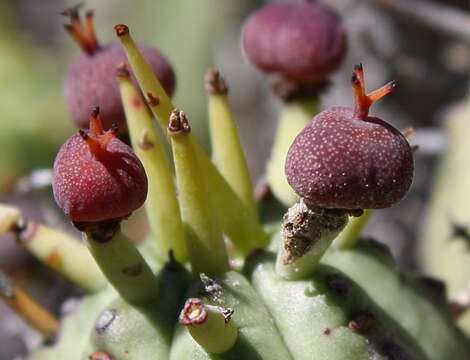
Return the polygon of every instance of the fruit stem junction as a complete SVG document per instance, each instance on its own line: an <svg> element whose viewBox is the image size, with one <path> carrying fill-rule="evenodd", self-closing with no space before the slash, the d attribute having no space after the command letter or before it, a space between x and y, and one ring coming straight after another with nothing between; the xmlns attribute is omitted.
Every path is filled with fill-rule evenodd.
<svg viewBox="0 0 470 360"><path fill-rule="evenodd" d="M373 103L374 103L392 92L396 89L397 85L396 81L391 81L378 89L366 94L365 86L364 73L362 63L355 66L352 76L352 84L354 95L354 112L353 117L359 119L364 119L368 117L369 110Z"/></svg>

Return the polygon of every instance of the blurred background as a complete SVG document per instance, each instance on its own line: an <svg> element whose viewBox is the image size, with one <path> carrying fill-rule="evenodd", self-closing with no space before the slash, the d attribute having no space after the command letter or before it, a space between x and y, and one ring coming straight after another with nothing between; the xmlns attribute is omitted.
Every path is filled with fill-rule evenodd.
<svg viewBox="0 0 470 360"><path fill-rule="evenodd" d="M448 108L468 96L470 67L470 5L468 0L324 0L343 16L349 35L349 55L341 70L334 75L332 84L322 97L322 106L351 104L350 73L355 63L362 62L365 68L368 88L373 89L392 79L398 80L399 91L374 107L373 112L401 129L412 125L417 132L413 142L421 147L416 156L415 180L409 196L397 207L379 212L365 230L367 235L389 244L401 265L410 268L417 267L414 251L437 163L447 144L440 128ZM62 28L66 20L58 14L74 2L55 0L2 0L0 4L0 202L19 205L29 219L39 220L72 231L57 211L48 185L50 168L58 148L65 138L75 131L65 107L62 86L69 65L81 51ZM230 88L230 99L235 111L254 183L262 178L276 123L276 117L280 104L270 93L269 80L244 61L239 45L241 24L248 13L265 2L260 0L138 0L87 0L84 6L95 10L95 22L99 39L103 44L114 40L113 24L125 23L131 28L134 38L158 47L170 60L176 71L177 79L176 104L187 112L201 140L207 144L206 101L203 79L205 71L212 66L218 67L226 78ZM49 271L40 266L8 237L0 237L0 267L57 314L58 304L75 290ZM18 358L38 339L0 303L0 360Z"/></svg>

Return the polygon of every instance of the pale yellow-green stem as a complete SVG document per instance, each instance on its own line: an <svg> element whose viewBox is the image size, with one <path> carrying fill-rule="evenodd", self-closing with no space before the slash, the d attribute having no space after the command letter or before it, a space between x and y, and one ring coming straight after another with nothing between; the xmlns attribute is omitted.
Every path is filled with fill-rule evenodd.
<svg viewBox="0 0 470 360"><path fill-rule="evenodd" d="M11 283L7 276L0 272L0 298L27 323L33 328L43 335L45 338L52 339L57 333L59 326L58 320L46 309L32 298L23 290L17 286Z"/></svg>
<svg viewBox="0 0 470 360"><path fill-rule="evenodd" d="M220 275L228 269L228 256L219 223L212 215L215 209L211 209L211 196L203 169L199 163L199 159L193 148L193 143L189 137L190 127L186 117L182 111L176 109L171 113L168 131L170 136L173 153L178 191L178 198L181 209L182 218L187 230L188 248L192 269L195 274L206 273L215 276Z"/></svg>
<svg viewBox="0 0 470 360"><path fill-rule="evenodd" d="M211 207L215 209L214 214L218 219L223 230L240 252L247 253L254 248L264 246L268 239L260 224L258 216L253 214L233 190L210 160L203 148L192 135L188 134L192 146L207 177L211 192ZM129 29L124 25L117 25L115 28L134 73L144 94L149 98L156 99L156 105L150 107L163 131L167 129L169 115L174 107L170 99L163 89L155 75L137 48L135 43L129 33Z"/></svg>
<svg viewBox="0 0 470 360"><path fill-rule="evenodd" d="M134 244L121 232L119 223L100 224L95 228L83 232L83 236L92 255L98 265L108 280L126 302L133 304L145 304L154 300L158 297L159 293L158 281L151 269Z"/></svg>
<svg viewBox="0 0 470 360"><path fill-rule="evenodd" d="M235 344L238 337L238 329L231 319L233 313L233 309L224 308L216 306L204 304L199 298L189 298L186 302L179 319L180 323L185 326L192 338L205 350L209 353L220 354L230 350Z"/></svg>
<svg viewBox="0 0 470 360"><path fill-rule="evenodd" d="M343 249L350 249L354 247L357 243L364 228L370 219L374 212L373 210L364 210L363 214L359 217L351 217L348 224L345 228L334 241L333 245L338 248Z"/></svg>
<svg viewBox="0 0 470 360"><path fill-rule="evenodd" d="M248 169L247 163L240 140L235 120L228 99L228 90L224 80L220 75L219 70L211 69L206 73L206 89L208 93L208 110L213 160L222 175L242 201L256 214L257 208L254 196L252 184Z"/></svg>
<svg viewBox="0 0 470 360"><path fill-rule="evenodd" d="M285 162L287 153L294 139L309 122L318 110L318 99L314 98L302 98L300 99L291 101L283 104L280 115L271 153L267 164L266 175L266 180L271 190L278 200L282 202L285 206L292 206L299 198L288 183L284 172Z"/></svg>
<svg viewBox="0 0 470 360"><path fill-rule="evenodd" d="M132 145L135 152L143 164L148 178L148 193L145 205L153 239L160 256L166 258L169 250L173 250L174 256L179 261L184 263L187 259L187 253L184 229L181 219L172 170L161 145L160 139L153 122L153 118L146 104L130 79L128 70L121 67L118 71L118 80L123 104Z"/></svg>
<svg viewBox="0 0 470 360"><path fill-rule="evenodd" d="M20 244L40 261L84 289L90 292L96 292L107 286L107 282L101 271L85 246L76 239L67 234L60 231L38 223L30 222L17 232L18 239Z"/></svg>

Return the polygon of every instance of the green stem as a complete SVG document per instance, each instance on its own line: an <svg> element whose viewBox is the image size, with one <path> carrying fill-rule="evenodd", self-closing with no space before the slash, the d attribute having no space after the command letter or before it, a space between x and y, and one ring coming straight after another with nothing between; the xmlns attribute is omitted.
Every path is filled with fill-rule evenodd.
<svg viewBox="0 0 470 360"><path fill-rule="evenodd" d="M178 261L183 262L187 261L187 252L185 240L184 228L181 220L172 171L160 142L159 136L153 124L153 118L140 94L133 84L129 76L129 72L124 68L120 68L118 72L118 80L132 145L134 150L144 166L149 182L147 199L145 205L153 238L161 255L167 256L169 249L173 250L175 256Z"/></svg>
<svg viewBox="0 0 470 360"><path fill-rule="evenodd" d="M87 231L83 233L87 245L96 262L109 281L114 287L125 301L132 304L140 304L147 303L155 299L158 295L158 284L157 279L144 259L137 249L130 241L120 230L119 224L112 223L108 225L102 225L96 229Z"/></svg>
<svg viewBox="0 0 470 360"><path fill-rule="evenodd" d="M90 292L96 292L106 287L107 282L101 271L85 246L67 234L38 223L32 222L28 222L25 227L20 227L17 233L19 242L23 247L40 261L84 289Z"/></svg>
<svg viewBox="0 0 470 360"><path fill-rule="evenodd" d="M221 76L218 70L212 69L206 73L206 88L208 92L208 110L213 159L216 166L222 175L235 192L250 210L256 215L257 209L254 197L252 184L247 163L240 140L235 120L228 99L228 89L224 80Z"/></svg>
<svg viewBox="0 0 470 360"><path fill-rule="evenodd" d="M348 215L344 212L339 210L319 209L311 209L301 200L289 208L285 216L281 231L282 235L282 241L279 248L276 264L276 270L277 274L289 280L293 280L305 278L312 274L325 252L336 237L346 225L348 221Z"/></svg>
<svg viewBox="0 0 470 360"><path fill-rule="evenodd" d="M262 247L267 243L268 239L260 224L257 214L253 214L236 194L211 161L202 147L192 135L188 134L194 150L198 157L200 164L208 178L208 183L211 189L212 208L217 209L216 215L223 230L239 250L246 254L256 247ZM148 64L137 48L135 43L129 33L129 29L124 25L117 25L115 28L134 73L144 94L151 98L158 99L158 104L150 107L163 131L166 132L170 112L175 108Z"/></svg>
<svg viewBox="0 0 470 360"><path fill-rule="evenodd" d="M205 174L199 163L199 159L194 150L193 142L189 136L190 127L184 112L175 109L171 114L168 130L170 136L173 153L178 190L178 197L180 204L183 222L187 226L189 255L194 274L204 273L218 275L228 270L228 258L221 230L218 222L212 215L219 209L211 209L211 204L209 190Z"/></svg>
<svg viewBox="0 0 470 360"><path fill-rule="evenodd" d="M231 349L237 341L238 335L238 329L231 319L233 310L216 306L204 304L201 299L193 298L189 298L186 302L180 316L179 322L185 326L193 339L205 350L209 353L221 354Z"/></svg>
<svg viewBox="0 0 470 360"><path fill-rule="evenodd" d="M290 186L287 181L284 172L285 161L287 153L294 139L309 122L318 110L318 99L314 98L302 98L300 99L284 103L281 111L271 153L267 165L266 174L266 178L271 190L278 200L280 200L284 205L289 206L293 205L298 199L297 195Z"/></svg>
<svg viewBox="0 0 470 360"><path fill-rule="evenodd" d="M353 217L345 228L337 238L334 242L334 246L341 249L349 249L354 247L357 243L364 228L370 219L373 214L373 210L364 210L364 213L359 217Z"/></svg>

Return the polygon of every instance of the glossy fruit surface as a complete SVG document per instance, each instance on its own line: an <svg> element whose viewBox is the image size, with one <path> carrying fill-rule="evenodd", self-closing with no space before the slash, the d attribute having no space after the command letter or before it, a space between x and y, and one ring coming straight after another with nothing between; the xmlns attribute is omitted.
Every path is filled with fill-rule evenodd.
<svg viewBox="0 0 470 360"><path fill-rule="evenodd" d="M54 195L58 205L73 222L86 223L96 223L125 217L144 204L147 193L147 178L142 165L129 147L117 138L111 130L104 132L99 117L96 112L92 117L90 123L90 129L71 136L61 147L54 163L53 184Z"/></svg>
<svg viewBox="0 0 470 360"><path fill-rule="evenodd" d="M394 81L365 96L362 67L357 67L353 75L353 86L355 93L355 108L333 107L322 112L313 118L310 124L305 127L292 144L287 156L285 171L289 183L298 194L307 202L317 207L351 209L373 209L390 207L404 197L411 185L413 174L413 154L406 138L395 128L379 118L369 116L368 111L371 104L390 92L395 86Z"/></svg>
<svg viewBox="0 0 470 360"><path fill-rule="evenodd" d="M267 5L252 14L245 23L242 35L242 45L245 53L250 62L265 73L276 73L287 79L302 82L321 82L342 63L346 50L346 34L340 18L334 11L316 1L306 1L304 2L280 2Z"/></svg>

